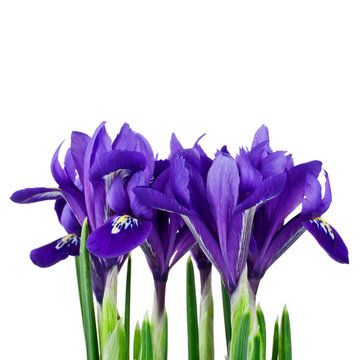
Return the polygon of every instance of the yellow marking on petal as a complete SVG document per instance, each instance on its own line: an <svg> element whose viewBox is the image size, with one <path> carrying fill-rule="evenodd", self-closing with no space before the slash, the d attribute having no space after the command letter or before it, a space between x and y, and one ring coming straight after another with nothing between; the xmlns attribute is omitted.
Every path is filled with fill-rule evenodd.
<svg viewBox="0 0 360 360"><path fill-rule="evenodd" d="M112 234L116 234L120 232L123 228L125 230L129 227L131 228L136 225L137 227L139 224L139 220L128 215L123 215L115 218L114 219L112 222L112 228L111 232Z"/></svg>
<svg viewBox="0 0 360 360"><path fill-rule="evenodd" d="M72 243L76 243L78 241L78 237L74 234L70 234L64 237L59 240L56 246L56 249L58 250L60 249L71 242Z"/></svg>
<svg viewBox="0 0 360 360"><path fill-rule="evenodd" d="M320 225L322 229L330 235L333 240L335 239L335 236L333 231L332 228L329 223L328 223L323 219L319 217L315 217L314 219L313 217L313 222L314 220L316 224Z"/></svg>

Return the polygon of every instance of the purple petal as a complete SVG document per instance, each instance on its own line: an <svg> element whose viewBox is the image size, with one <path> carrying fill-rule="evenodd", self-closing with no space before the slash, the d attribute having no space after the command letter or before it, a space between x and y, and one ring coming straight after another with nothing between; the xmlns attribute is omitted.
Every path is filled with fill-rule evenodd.
<svg viewBox="0 0 360 360"><path fill-rule="evenodd" d="M185 165L185 159L182 157L178 157L172 162L171 173L171 182L172 190L177 201L181 204L185 206L189 206L190 200L190 192L188 188L189 184L189 172Z"/></svg>
<svg viewBox="0 0 360 360"><path fill-rule="evenodd" d="M133 189L133 191L140 200L146 205L152 208L186 215L191 215L191 211L186 208L182 206L174 199L168 196L157 190L151 188L145 187L138 187Z"/></svg>
<svg viewBox="0 0 360 360"><path fill-rule="evenodd" d="M227 253L227 241L228 229L230 225L234 209L237 202L239 185L240 181L238 169L235 161L232 157L224 153L220 152L214 161L208 173L206 189L209 203L211 210L216 222L220 245L221 250L225 258Z"/></svg>
<svg viewBox="0 0 360 360"><path fill-rule="evenodd" d="M64 163L64 170L68 176L71 181L71 182L75 183L76 177L76 172L74 160L72 156L71 149L69 148L66 153Z"/></svg>
<svg viewBox="0 0 360 360"><path fill-rule="evenodd" d="M40 187L36 188L28 188L17 191L13 193L10 199L14 202L23 204L32 203L45 200L57 200L62 199L62 191L58 188L49 188Z"/></svg>
<svg viewBox="0 0 360 360"><path fill-rule="evenodd" d="M146 182L145 175L144 171L137 171L131 178L127 186L127 192L129 197L130 203L130 207L134 215L143 218L150 219L152 215L152 209L141 201L133 191L135 187L147 185Z"/></svg>
<svg viewBox="0 0 360 360"><path fill-rule="evenodd" d="M121 216L114 216L107 220L104 225L98 228L93 232L90 235L87 242L87 247L90 253L102 258L114 258L128 253L144 242L148 236L151 230L151 222L134 218L128 215Z"/></svg>
<svg viewBox="0 0 360 360"><path fill-rule="evenodd" d="M174 133L173 133L171 137L170 146L171 154L170 152L169 159L171 159L178 153L183 150L183 148L181 144Z"/></svg>
<svg viewBox="0 0 360 360"><path fill-rule="evenodd" d="M75 166L76 169L79 175L80 180L82 185L84 185L84 161L86 149L88 144L90 140L90 137L86 134L79 132L73 131L71 137L71 151Z"/></svg>
<svg viewBox="0 0 360 360"><path fill-rule="evenodd" d="M106 175L116 171L120 169L128 169L126 170L136 171L144 169L146 164L146 160L144 155L138 152L132 151L112 150L101 155L97 157L97 158L90 170L90 179L99 179Z"/></svg>
<svg viewBox="0 0 360 360"><path fill-rule="evenodd" d="M63 209L60 220L60 222L66 231L70 234L75 234L79 236L81 233L81 226L72 211L69 205L67 204L66 204Z"/></svg>
<svg viewBox="0 0 360 360"><path fill-rule="evenodd" d="M304 194L305 196L302 202L302 212L301 212L303 216L308 216L313 217L319 215L317 211L320 206L322 201L321 192L321 186L317 178L314 174L308 174L306 178L305 189Z"/></svg>
<svg viewBox="0 0 360 360"><path fill-rule="evenodd" d="M136 146L136 137L135 133L130 127L127 123L124 123L120 131L120 132L115 139L113 143L113 149L126 150L135 150Z"/></svg>
<svg viewBox="0 0 360 360"><path fill-rule="evenodd" d="M120 214L128 211L130 207L130 203L129 198L125 190L123 185L123 181L120 175L117 175L114 179L110 188L107 194L107 204L108 202L110 208L115 211L115 212Z"/></svg>
<svg viewBox="0 0 360 360"><path fill-rule="evenodd" d="M340 263L349 263L348 252L347 248L345 244L340 236L334 228L321 218L316 218L303 222L303 226L314 236L320 245L328 254L332 258L336 261Z"/></svg>
<svg viewBox="0 0 360 360"><path fill-rule="evenodd" d="M178 233L176 239L174 249L174 255L171 261L170 267L173 267L193 246L197 246L196 241L194 237L190 231L187 226L183 226ZM206 257L200 249L198 246L200 252L201 252L203 257L207 259Z"/></svg>
<svg viewBox="0 0 360 360"><path fill-rule="evenodd" d="M236 161L238 165L240 174L240 193L247 193L252 192L259 186L261 182L263 177L259 170L256 169L251 162L247 152L241 148L240 150L240 154L236 157Z"/></svg>
<svg viewBox="0 0 360 360"><path fill-rule="evenodd" d="M259 145L260 143L269 142L269 135L268 128L264 125L262 125L257 131L254 136L254 138L252 144L252 149Z"/></svg>
<svg viewBox="0 0 360 360"><path fill-rule="evenodd" d="M271 176L284 172L292 167L293 167L293 163L291 155L284 155L287 153L284 151L278 151L270 154L267 157L266 156L262 162L260 170L264 178Z"/></svg>
<svg viewBox="0 0 360 360"><path fill-rule="evenodd" d="M162 273L167 269L167 265L165 265L165 258L162 240L161 239L157 228L153 222L153 225L151 231L147 239L141 244L141 248L144 253L149 266L152 271L157 268L156 272Z"/></svg>
<svg viewBox="0 0 360 360"><path fill-rule="evenodd" d="M46 245L31 251L30 256L31 259L34 264L40 267L48 267L53 265L66 258L70 255L76 256L80 254L79 253L80 238L73 234L71 234L64 237L54 241Z"/></svg>

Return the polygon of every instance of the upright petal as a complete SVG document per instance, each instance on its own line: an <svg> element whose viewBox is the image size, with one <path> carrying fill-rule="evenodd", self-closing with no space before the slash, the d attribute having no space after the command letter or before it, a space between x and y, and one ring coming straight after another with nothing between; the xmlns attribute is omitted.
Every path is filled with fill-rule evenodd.
<svg viewBox="0 0 360 360"><path fill-rule="evenodd" d="M88 144L90 140L90 137L86 134L79 132L73 131L71 135L71 151L75 166L76 169L79 175L80 180L82 185L84 185L84 161L86 149Z"/></svg>
<svg viewBox="0 0 360 360"><path fill-rule="evenodd" d="M254 148L261 143L266 142L266 141L269 142L269 135L268 128L264 125L262 125L257 131L254 136L254 138L252 144L252 149Z"/></svg>
<svg viewBox="0 0 360 360"><path fill-rule="evenodd" d="M227 241L228 229L230 225L233 212L237 202L240 179L236 163L232 157L220 151L208 173L206 189L209 203L212 213L215 219L222 253L225 259L227 259Z"/></svg>
<svg viewBox="0 0 360 360"><path fill-rule="evenodd" d="M113 210L117 213L122 214L120 213L125 213L128 211L130 207L130 203L128 195L125 190L123 185L123 181L121 175L116 175L107 194L107 202L112 210Z"/></svg>

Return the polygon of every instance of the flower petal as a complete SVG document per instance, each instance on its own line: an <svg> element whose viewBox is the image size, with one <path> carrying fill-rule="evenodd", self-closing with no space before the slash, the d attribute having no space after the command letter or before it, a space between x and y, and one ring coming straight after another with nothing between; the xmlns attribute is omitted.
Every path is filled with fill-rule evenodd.
<svg viewBox="0 0 360 360"><path fill-rule="evenodd" d="M124 213L128 211L130 207L130 203L128 195L125 190L123 185L123 181L121 176L120 174L116 176L115 177L107 194L107 202L112 210L119 214Z"/></svg>
<svg viewBox="0 0 360 360"><path fill-rule="evenodd" d="M128 215L124 215L120 216L114 216L107 220L104 225L98 228L93 232L90 235L87 242L87 247L90 253L102 258L115 258L128 253L143 243L148 236L151 230L151 222L134 218Z"/></svg>
<svg viewBox="0 0 360 360"><path fill-rule="evenodd" d="M56 240L46 245L31 251L30 256L31 259L34 264L40 267L49 267L66 258L70 255L76 256L80 254L79 253L80 238L74 234L71 234Z"/></svg>
<svg viewBox="0 0 360 360"><path fill-rule="evenodd" d="M349 263L348 252L347 248L345 244L340 236L334 228L321 218L316 218L303 222L303 226L313 235L320 245L328 254L332 258L336 261L340 263Z"/></svg>
<svg viewBox="0 0 360 360"><path fill-rule="evenodd" d="M266 142L266 141L269 142L269 135L268 128L264 125L263 125L256 131L252 144L252 149L254 148L261 143Z"/></svg>
<svg viewBox="0 0 360 360"><path fill-rule="evenodd" d="M62 191L58 188L49 188L39 187L37 188L28 188L16 191L12 195L10 199L14 202L24 204L47 200L57 200L62 199Z"/></svg>
<svg viewBox="0 0 360 360"><path fill-rule="evenodd" d="M221 250L225 259L227 255L227 241L228 229L230 225L233 212L237 202L240 180L238 169L235 160L230 156L220 151L208 172L206 189L209 203L211 210L216 222L220 245Z"/></svg>
<svg viewBox="0 0 360 360"><path fill-rule="evenodd" d="M99 179L108 174L116 171L121 169L125 169L135 171L141 170L145 168L146 163L146 159L144 155L140 153L135 151L117 150L114 150L104 153L97 157L97 158L90 170L90 179Z"/></svg>
<svg viewBox="0 0 360 360"><path fill-rule="evenodd" d="M194 246L198 246L196 245L196 241L194 237L186 225L179 230L179 231L176 237L174 249L173 250L174 254L171 260L170 267L172 267ZM205 255L203 253L199 248L199 252L201 252L203 257L207 259Z"/></svg>
<svg viewBox="0 0 360 360"><path fill-rule="evenodd" d="M84 161L86 149L88 144L90 140L90 138L87 134L80 132L73 131L71 135L71 151L75 166L76 169L79 175L80 180L82 185L84 185Z"/></svg>
<svg viewBox="0 0 360 360"><path fill-rule="evenodd" d="M190 215L192 214L190 210L186 208L181 205L174 199L170 197L155 189L150 188L146 187L137 187L133 189L133 191L141 201L146 205L152 208L186 215Z"/></svg>

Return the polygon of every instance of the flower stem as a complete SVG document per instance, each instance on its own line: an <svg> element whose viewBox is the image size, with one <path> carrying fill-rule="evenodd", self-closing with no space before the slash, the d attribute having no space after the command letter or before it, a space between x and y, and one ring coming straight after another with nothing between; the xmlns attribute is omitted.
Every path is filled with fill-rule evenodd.
<svg viewBox="0 0 360 360"><path fill-rule="evenodd" d="M87 219L85 219L82 229L81 236L79 265L80 275L79 277L80 281L81 303L83 311L83 322L86 346L88 360L98 360L99 358L98 348L96 327L94 310L92 288L90 269L90 265L89 254L86 247L86 243L88 235L88 228Z"/></svg>

